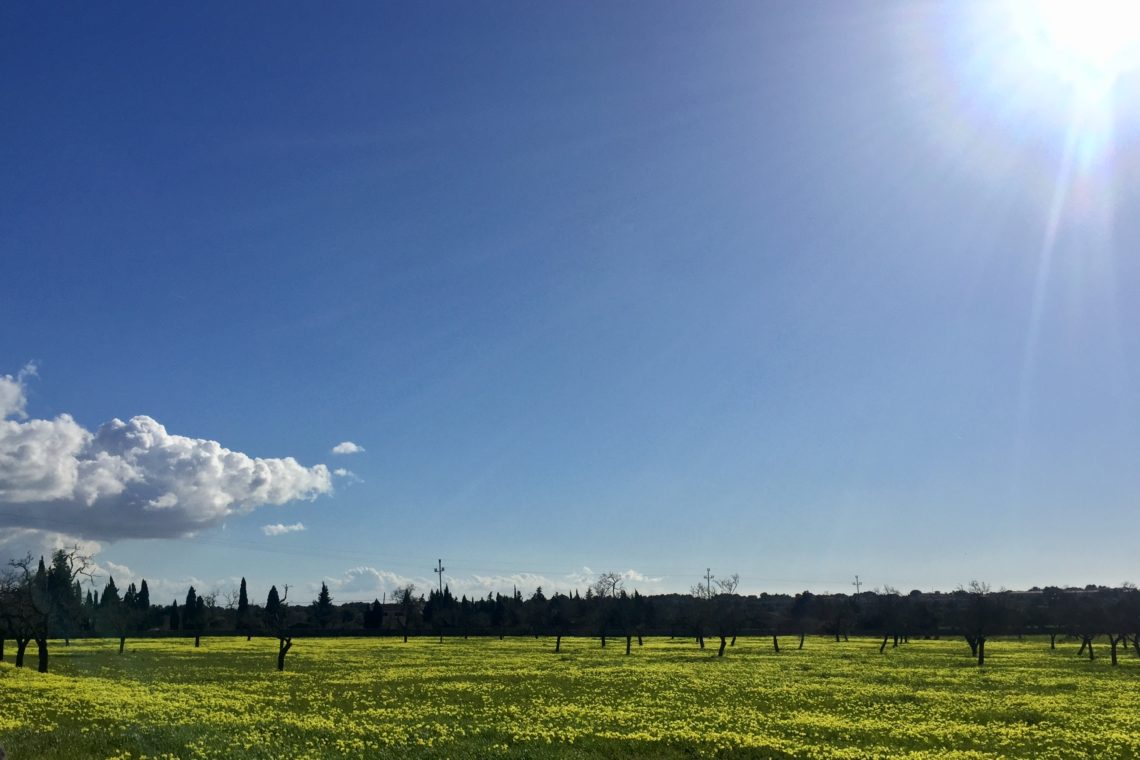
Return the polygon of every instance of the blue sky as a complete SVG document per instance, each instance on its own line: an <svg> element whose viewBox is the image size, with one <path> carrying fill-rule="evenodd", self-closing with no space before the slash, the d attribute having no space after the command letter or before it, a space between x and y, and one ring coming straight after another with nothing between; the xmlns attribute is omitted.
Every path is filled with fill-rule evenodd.
<svg viewBox="0 0 1140 760"><path fill-rule="evenodd" d="M332 583L339 599L371 597L407 578L425 586L440 556L456 589L509 590L514 583L583 588L590 573L617 568L644 590L687 590L705 571L741 574L743 591L846 590L856 572L870 585L949 589L975 578L1005 586L1138 580L1130 522L1140 484L1138 390L1136 77L1127 70L1090 106L1075 84L1006 42L1016 33L983 5L919 6L910 3L344 4L339 6L208 3L171 7L6 5L0 12L0 253L0 372L24 390L26 417L8 416L10 455L17 427L69 414L84 431L145 414L170 433L257 458L297 460L284 504L237 502L190 523L101 494L102 529L72 496L28 496L0 466L0 541L13 554L67 536L96 541L102 566L182 590L189 580L206 586ZM105 527L121 506L123 519L153 520L145 540ZM306 529L267 536L263 526L300 524ZM330 453L343 440L365 449L349 456Z"/></svg>

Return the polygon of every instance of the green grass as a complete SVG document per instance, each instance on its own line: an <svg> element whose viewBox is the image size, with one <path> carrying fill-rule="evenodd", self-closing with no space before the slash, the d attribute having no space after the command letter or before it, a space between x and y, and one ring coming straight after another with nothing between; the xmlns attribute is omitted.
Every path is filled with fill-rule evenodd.
<svg viewBox="0 0 1140 760"><path fill-rule="evenodd" d="M767 640L742 639L722 660L688 640L651 639L628 658L616 639L603 651L596 640L566 639L560 656L549 639L455 640L299 639L289 654L286 673L275 672L276 640L204 639L199 650L188 640L135 640L120 657L115 640L83 641L53 648L51 675L0 663L0 742L12 760L103 758L355 758L367 757L684 758L696 757L813 758L909 757L914 758L1140 758L1140 660L1127 653L1117 668L1077 657L1071 644L1052 652L1044 641L990 641L985 670L974 668L964 641L917 641L879 655L877 641L809 639L804 650L773 653Z"/></svg>

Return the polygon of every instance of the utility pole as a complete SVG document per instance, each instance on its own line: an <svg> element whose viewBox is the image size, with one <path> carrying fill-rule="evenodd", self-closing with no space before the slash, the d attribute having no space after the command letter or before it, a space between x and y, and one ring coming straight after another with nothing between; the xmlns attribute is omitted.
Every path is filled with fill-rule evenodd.
<svg viewBox="0 0 1140 760"><path fill-rule="evenodd" d="M861 586L860 576L856 574L854 582L852 584L856 589L856 595L860 594Z"/></svg>
<svg viewBox="0 0 1140 760"><path fill-rule="evenodd" d="M439 592L438 603L439 609L436 614L440 630L440 643L443 643L442 621L443 593L443 585L442 581L445 568L442 565L442 560L437 558L437 568L432 571L438 574L439 582Z"/></svg>
<svg viewBox="0 0 1140 760"><path fill-rule="evenodd" d="M711 568L706 568L706 593L708 598L711 598Z"/></svg>

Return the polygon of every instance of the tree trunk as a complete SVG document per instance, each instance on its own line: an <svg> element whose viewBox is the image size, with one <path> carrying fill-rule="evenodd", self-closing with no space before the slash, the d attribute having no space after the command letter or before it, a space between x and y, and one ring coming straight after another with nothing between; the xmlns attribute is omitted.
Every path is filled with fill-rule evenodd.
<svg viewBox="0 0 1140 760"><path fill-rule="evenodd" d="M0 636L0 661L3 661L4 657L4 647L5 641L3 637L4 636Z"/></svg>
<svg viewBox="0 0 1140 760"><path fill-rule="evenodd" d="M627 634L626 639L626 646L625 653L627 656L631 654L632 636Z"/></svg>
<svg viewBox="0 0 1140 760"><path fill-rule="evenodd" d="M16 637L17 651L15 662L15 667L20 668L24 667L24 661L26 649L30 639L28 638Z"/></svg>
<svg viewBox="0 0 1140 760"><path fill-rule="evenodd" d="M731 638L729 645L730 647L734 647L736 643L737 639L737 635L734 634Z"/></svg>
<svg viewBox="0 0 1140 760"><path fill-rule="evenodd" d="M251 641L251 633L247 632L247 642Z"/></svg>
<svg viewBox="0 0 1140 760"><path fill-rule="evenodd" d="M279 639L279 651L277 659L277 667L278 671L284 671L285 658L292 645L292 641L291 637L283 637Z"/></svg>
<svg viewBox="0 0 1140 760"><path fill-rule="evenodd" d="M898 648L900 638L898 634L894 634L893 640L893 644L892 648Z"/></svg>
<svg viewBox="0 0 1140 760"><path fill-rule="evenodd" d="M840 642L840 633L838 629L835 632L834 639L835 637L835 642L838 643Z"/></svg>
<svg viewBox="0 0 1140 760"><path fill-rule="evenodd" d="M703 635L699 635L697 639L698 641L699 647L702 651L705 647L705 643Z"/></svg>
<svg viewBox="0 0 1140 760"><path fill-rule="evenodd" d="M556 638L556 644L555 653L560 653L560 647L562 635L560 633Z"/></svg>
<svg viewBox="0 0 1140 760"><path fill-rule="evenodd" d="M638 631L637 638L639 647L643 646L643 639L642 634Z"/></svg>
<svg viewBox="0 0 1140 760"><path fill-rule="evenodd" d="M1056 636L1057 636L1056 632L1050 632L1050 649L1055 651L1056 645L1055 647Z"/></svg>
<svg viewBox="0 0 1140 760"><path fill-rule="evenodd" d="M408 639L408 632L407 627L406 625L403 629L403 643L407 643Z"/></svg>
<svg viewBox="0 0 1140 760"><path fill-rule="evenodd" d="M601 648L605 648L606 647L607 637L606 633L602 632L600 635L601 644Z"/></svg>
<svg viewBox="0 0 1140 760"><path fill-rule="evenodd" d="M1110 660L1112 666L1117 666L1118 663L1117 658L1117 648L1120 641L1120 637L1112 635L1109 636L1110 646Z"/></svg>
<svg viewBox="0 0 1140 760"><path fill-rule="evenodd" d="M199 649L200 645L200 634L196 632L194 639L194 647Z"/></svg>
<svg viewBox="0 0 1140 760"><path fill-rule="evenodd" d="M1088 643L1086 639L1082 637L1081 645L1078 651L1078 656L1081 656L1084 652Z"/></svg>
<svg viewBox="0 0 1140 760"><path fill-rule="evenodd" d="M972 656L977 656L978 652L978 638L969 635L965 635L964 637L970 647Z"/></svg>
<svg viewBox="0 0 1140 760"><path fill-rule="evenodd" d="M725 636L720 636L720 644L718 652L718 657L723 657L727 645L727 641Z"/></svg>
<svg viewBox="0 0 1140 760"><path fill-rule="evenodd" d="M37 647L38 657L38 672L43 673L48 673L48 641L46 637L36 637L35 642Z"/></svg>
<svg viewBox="0 0 1140 760"><path fill-rule="evenodd" d="M977 640L977 663L979 667L984 666L985 656L985 644L986 640L984 636L979 636Z"/></svg>
<svg viewBox="0 0 1140 760"><path fill-rule="evenodd" d="M884 652L889 639L889 635L884 635L879 651L880 655Z"/></svg>
<svg viewBox="0 0 1140 760"><path fill-rule="evenodd" d="M1092 636L1087 637L1088 649L1088 658L1090 661L1094 661L1094 652L1092 642Z"/></svg>
<svg viewBox="0 0 1140 760"><path fill-rule="evenodd" d="M777 634L773 634L772 637L773 648L776 653L780 653L778 638Z"/></svg>
<svg viewBox="0 0 1140 760"><path fill-rule="evenodd" d="M802 651L804 645L805 633L801 631L799 636L799 640L798 649Z"/></svg>
<svg viewBox="0 0 1140 760"><path fill-rule="evenodd" d="M118 652L120 656L124 653L126 636L120 636L119 641L119 648Z"/></svg>

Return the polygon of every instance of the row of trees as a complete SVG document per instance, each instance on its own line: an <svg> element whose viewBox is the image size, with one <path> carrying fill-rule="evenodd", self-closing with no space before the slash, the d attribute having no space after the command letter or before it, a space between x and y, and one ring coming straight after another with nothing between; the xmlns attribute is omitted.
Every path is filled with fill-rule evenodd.
<svg viewBox="0 0 1140 760"><path fill-rule="evenodd" d="M0 661L8 638L16 643L16 666L23 666L27 646L36 643L39 671L48 671L48 640L97 635L118 637L120 655L129 636L192 635L196 647L204 634L274 637L278 643L277 669L283 669L295 636L382 634L403 636L431 633L440 636L532 635L553 637L557 653L565 636L596 636L604 648L612 638L624 639L626 655L648 635L691 637L702 650L708 639L716 640L719 657L743 635L769 637L775 651L791 637L801 649L807 636L817 634L840 640L855 635L880 637L880 653L916 637L962 636L979 666L985 663L987 641L996 636L1048 635L1052 648L1060 636L1080 641L1080 654L1093 659L1097 643L1106 642L1112 664L1117 664L1119 648L1130 645L1140 657L1140 592L1133 587L1066 589L1052 587L1021 592L993 591L978 581L951 593L900 592L891 588L848 595L783 594L739 595L737 575L715 580L710 574L689 593L646 596L627 590L621 573L602 573L584 593L547 595L539 588L525 600L517 589L512 595L490 594L484 598L454 597L447 586L424 597L411 585L395 590L392 602L335 604L325 584L311 604L289 605L289 587L271 588L263 605L251 604L244 579L230 594L200 593L191 586L181 604L176 600L168 606L152 604L146 580L121 592L111 577L100 591L82 592L81 581L91 577L91 561L73 551L59 550L48 563L27 558L11 563L0 581Z"/></svg>

